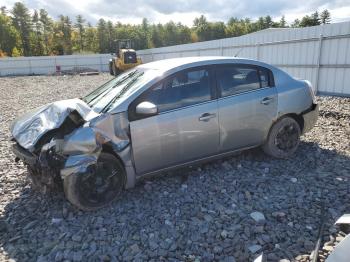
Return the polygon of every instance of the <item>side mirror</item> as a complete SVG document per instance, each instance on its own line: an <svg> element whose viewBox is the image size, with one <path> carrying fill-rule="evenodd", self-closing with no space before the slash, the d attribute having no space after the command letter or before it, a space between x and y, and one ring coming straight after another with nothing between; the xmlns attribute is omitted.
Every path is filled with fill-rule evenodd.
<svg viewBox="0 0 350 262"><path fill-rule="evenodd" d="M154 115L158 113L158 109L156 105L150 102L144 101L146 102L142 102L136 106L136 113L142 115Z"/></svg>

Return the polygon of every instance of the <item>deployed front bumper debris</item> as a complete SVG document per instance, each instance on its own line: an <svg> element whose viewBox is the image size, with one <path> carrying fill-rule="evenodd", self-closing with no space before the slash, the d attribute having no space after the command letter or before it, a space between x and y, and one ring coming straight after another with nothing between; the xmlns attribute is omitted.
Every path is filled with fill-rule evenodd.
<svg viewBox="0 0 350 262"><path fill-rule="evenodd" d="M49 190L57 190L62 188L62 183L60 177L60 170L64 164L65 158L62 156L58 155L50 148L45 148L37 155L25 149L18 144L14 144L12 149L16 157L16 161L21 160L27 165L28 173L29 177L32 182L32 184L35 189L45 193Z"/></svg>

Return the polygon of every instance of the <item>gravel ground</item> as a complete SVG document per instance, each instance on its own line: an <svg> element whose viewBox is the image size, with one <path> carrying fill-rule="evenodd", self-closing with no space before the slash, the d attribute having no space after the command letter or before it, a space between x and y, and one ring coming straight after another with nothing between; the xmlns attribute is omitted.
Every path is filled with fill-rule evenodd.
<svg viewBox="0 0 350 262"><path fill-rule="evenodd" d="M30 109L51 101L76 97L86 93L111 77L106 74L96 76L32 77L0 78L0 106L1 110L0 147L0 260L37 261L102 261L152 260L191 261L250 261L263 251L269 261L289 260L308 261L317 239L321 210L325 206L325 223L323 257L339 233L332 223L345 212L350 212L350 99L318 97L321 108L319 121L314 129L304 137L295 157L287 160L277 160L266 156L258 149L247 151L237 156L195 167L140 182L134 189L126 191L121 198L102 210L84 213L75 209L64 199L63 194L44 196L31 190L26 177L26 168L20 163L15 163L10 148L8 127L14 118Z"/></svg>

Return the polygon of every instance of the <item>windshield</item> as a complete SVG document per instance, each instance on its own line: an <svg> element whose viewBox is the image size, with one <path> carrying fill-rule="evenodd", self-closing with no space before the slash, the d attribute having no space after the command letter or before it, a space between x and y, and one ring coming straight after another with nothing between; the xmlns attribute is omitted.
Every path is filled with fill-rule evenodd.
<svg viewBox="0 0 350 262"><path fill-rule="evenodd" d="M121 98L129 95L150 80L155 77L155 70L137 68L139 69L132 69L107 82L89 94L81 99L88 104L94 111L99 113L103 112L107 112L115 106Z"/></svg>

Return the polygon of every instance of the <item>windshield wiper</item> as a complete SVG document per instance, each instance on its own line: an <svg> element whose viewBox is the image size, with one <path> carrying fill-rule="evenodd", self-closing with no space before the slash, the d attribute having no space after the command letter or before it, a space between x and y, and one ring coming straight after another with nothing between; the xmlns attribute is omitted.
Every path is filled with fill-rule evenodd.
<svg viewBox="0 0 350 262"><path fill-rule="evenodd" d="M144 74L144 72L140 72L140 74L138 75L125 85L121 90L118 95L116 95L101 111L102 113L107 112L110 108L115 102L118 99L129 89L132 84L138 80L138 78Z"/></svg>
<svg viewBox="0 0 350 262"><path fill-rule="evenodd" d="M92 102L98 98L101 99L105 97L111 90L115 88L119 85L126 81L129 77L131 77L136 74L137 70L136 70L134 71L133 71L128 74L118 81L111 87L107 90L104 91L104 96L103 94L101 98L100 96L101 94L96 96L89 101L89 105L90 103L92 107Z"/></svg>

